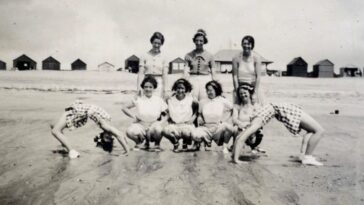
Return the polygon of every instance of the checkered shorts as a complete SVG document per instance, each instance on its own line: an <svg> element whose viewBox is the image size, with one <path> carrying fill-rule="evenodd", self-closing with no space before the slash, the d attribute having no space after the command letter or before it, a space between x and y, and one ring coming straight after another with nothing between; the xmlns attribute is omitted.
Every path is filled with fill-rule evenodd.
<svg viewBox="0 0 364 205"><path fill-rule="evenodd" d="M100 120L104 120L111 121L111 117L110 116L105 110L95 105L88 104L84 104L84 103L80 101L75 101L77 102L72 103L70 107L66 109L67 113L66 120L66 127L70 129L71 130L84 126L87 122L88 118L92 119L96 124L100 124Z"/></svg>
<svg viewBox="0 0 364 205"><path fill-rule="evenodd" d="M283 123L288 130L293 134L297 135L300 131L300 125L302 113L302 109L298 106L296 105L284 103L270 103L258 110L257 113L256 117L258 117L262 119L263 125L267 124L270 120L274 117L279 121Z"/></svg>

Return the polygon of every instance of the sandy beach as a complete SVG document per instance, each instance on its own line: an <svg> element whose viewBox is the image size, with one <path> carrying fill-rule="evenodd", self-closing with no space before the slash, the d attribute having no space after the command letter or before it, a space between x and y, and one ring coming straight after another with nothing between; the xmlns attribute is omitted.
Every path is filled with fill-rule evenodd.
<svg viewBox="0 0 364 205"><path fill-rule="evenodd" d="M292 136L283 126L274 120L264 128L264 137L261 147L267 150L267 155L254 159L250 159L246 165L236 165L230 162L230 155L224 155L216 145L209 151L176 153L172 152L172 145L164 138L162 142L163 152L132 151L127 157L121 155L123 149L117 142L111 155L96 147L93 139L101 130L91 121L84 127L71 132L65 132L71 144L81 153L81 157L75 160L70 160L58 151L62 146L51 136L49 124L58 118L66 106L78 98L100 106L112 115L112 124L124 131L131 122L121 111L121 106L135 95L136 75L123 72L56 72L30 71L28 72L0 72L0 79L0 204L166 204L196 205L203 204L225 204L229 205L242 204L331 204L364 204L364 129L362 123L364 119L364 78L341 78L321 79L286 77L263 77L262 84L267 101L292 102L300 105L324 126L326 133L313 154L324 163L323 167L302 166L297 160L301 138ZM227 99L231 99L232 81L231 75L222 75L217 76L223 84ZM179 76L171 76L170 84ZM338 109L340 114L329 114ZM128 140L130 146L134 145L132 141Z"/></svg>

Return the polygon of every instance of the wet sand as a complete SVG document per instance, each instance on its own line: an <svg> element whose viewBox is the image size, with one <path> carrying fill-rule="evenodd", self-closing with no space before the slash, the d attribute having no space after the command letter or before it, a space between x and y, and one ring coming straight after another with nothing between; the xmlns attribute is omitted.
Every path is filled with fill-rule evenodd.
<svg viewBox="0 0 364 205"><path fill-rule="evenodd" d="M364 105L364 79L338 79L264 78L263 82L267 99L274 101L285 101L299 104L319 121L327 132L314 153L326 166L320 167L302 166L297 160L301 139L292 137L286 129L276 121L271 122L264 130L264 138L261 147L267 150L267 155L248 161L246 165L235 165L230 162L230 156L224 154L214 145L211 151L172 153L172 146L164 138L162 142L163 152L132 151L127 157L120 155L123 151L119 144L115 143L114 151L110 154L96 147L93 138L101 131L91 121L84 127L71 132L65 132L70 142L81 154L80 159L70 160L57 151L61 148L57 141L51 136L49 124L58 118L64 108L77 98L102 106L112 115L114 125L123 131L132 122L120 110L122 104L129 100L133 94L132 88L123 90L118 87L128 87L134 78L129 76L116 86L117 77L110 79L111 74L104 74L100 81L98 76L93 83L80 83L72 86L78 89L67 90L71 85L67 80L46 82L43 77L28 81L26 76L40 74L23 74L15 75L6 73L4 77L0 76L0 94L1 98L0 109L0 204L226 204L230 205L239 204L364 204L364 141L363 137ZM228 86L231 76L220 76L228 92L232 88ZM329 114L336 109L340 110L339 115ZM43 89L51 86L65 89ZM129 145L134 146L129 139ZM226 97L231 97L229 92Z"/></svg>

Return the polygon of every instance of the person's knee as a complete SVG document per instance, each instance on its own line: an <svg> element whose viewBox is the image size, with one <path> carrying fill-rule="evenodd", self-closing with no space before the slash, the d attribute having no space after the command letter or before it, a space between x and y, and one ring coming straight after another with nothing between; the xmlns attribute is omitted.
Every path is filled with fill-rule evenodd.
<svg viewBox="0 0 364 205"><path fill-rule="evenodd" d="M135 130L133 126L130 126L128 129L127 127L126 134L129 138L136 136L140 134L136 128Z"/></svg>

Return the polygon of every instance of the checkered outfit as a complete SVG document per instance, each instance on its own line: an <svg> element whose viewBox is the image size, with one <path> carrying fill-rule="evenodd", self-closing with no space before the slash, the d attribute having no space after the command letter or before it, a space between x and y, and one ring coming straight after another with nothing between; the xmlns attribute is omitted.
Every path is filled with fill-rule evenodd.
<svg viewBox="0 0 364 205"><path fill-rule="evenodd" d="M300 131L300 125L302 113L302 109L299 106L291 104L283 103L270 103L258 110L257 113L256 117L262 118L263 126L266 124L274 117L279 121L283 123L288 130L293 134L297 135Z"/></svg>
<svg viewBox="0 0 364 205"><path fill-rule="evenodd" d="M87 104L85 104L81 101L74 101L76 102L72 103L70 107L66 108L67 112L66 121L66 127L70 129L71 130L84 126L87 122L88 118L92 120L97 124L99 124L100 120L104 120L111 121L111 118L109 114L103 109L95 105Z"/></svg>

